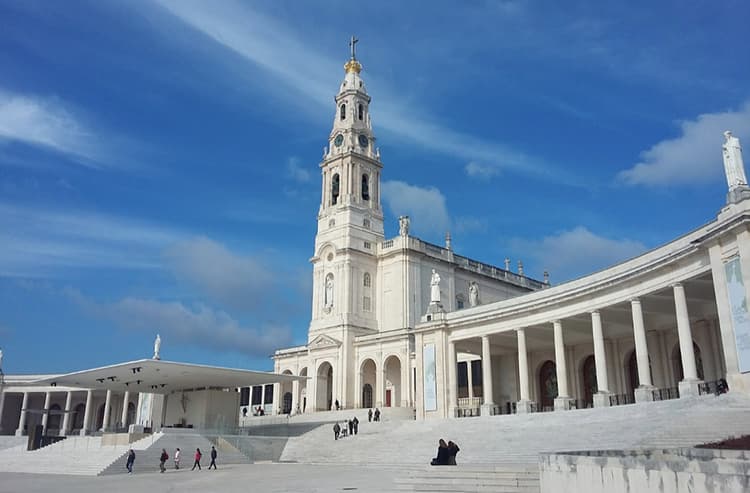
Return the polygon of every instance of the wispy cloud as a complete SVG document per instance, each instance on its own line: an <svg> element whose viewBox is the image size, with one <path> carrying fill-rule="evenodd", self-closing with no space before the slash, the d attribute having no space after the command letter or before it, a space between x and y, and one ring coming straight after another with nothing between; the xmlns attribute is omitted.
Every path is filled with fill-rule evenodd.
<svg viewBox="0 0 750 493"><path fill-rule="evenodd" d="M315 101L319 107L330 109L332 92L336 86L331 81L332 74L341 73L342 62L318 53L293 30L283 23L247 6L228 1L210 5L195 1L155 0L167 11L203 35L199 42L208 38L246 59L258 67L274 80L283 84L283 93L278 94L297 107L302 95L305 101ZM403 108L414 106L403 104L397 90L389 89L388 85L373 78L371 83L378 87L379 106L373 112L375 125L393 136L421 146L431 151L456 157L464 160L491 161L500 167L537 175L557 175L543 160L495 141L482 140L435 123L435 119L423 113L405 112Z"/></svg>
<svg viewBox="0 0 750 493"><path fill-rule="evenodd" d="M108 303L95 301L73 289L66 289L67 296L91 315L114 323L123 329L136 330L153 334L159 333L164 341L164 356L169 358L170 341L173 341L180 345L198 346L219 351L229 351L260 357L270 355L275 349L288 345L292 340L290 330L285 327L265 327L258 329L245 327L227 313L199 303L190 306L178 301L161 301L129 297Z"/></svg>
<svg viewBox="0 0 750 493"><path fill-rule="evenodd" d="M664 139L641 153L642 160L629 169L619 172L617 179L629 185L650 185L667 186L693 184L701 184L721 176L723 171L721 146L723 142L723 131L732 130L735 135L746 142L750 142L750 100L738 110L703 114L692 120L680 122L680 134L677 138Z"/></svg>
<svg viewBox="0 0 750 493"><path fill-rule="evenodd" d="M178 232L133 219L75 210L61 210L19 206L0 203L0 276L28 276L32 277L52 275L57 269L72 268L121 268L152 269L161 267L161 252L165 246L178 240L181 236Z"/></svg>
<svg viewBox="0 0 750 493"><path fill-rule="evenodd" d="M301 167L299 158L295 157L290 157L287 163L287 176L294 181L300 183L308 183L312 181L312 174L309 169Z"/></svg>
<svg viewBox="0 0 750 493"><path fill-rule="evenodd" d="M465 172L470 177L482 180L488 180L493 177L501 174L501 168L497 166L482 164L472 161L465 166Z"/></svg>
<svg viewBox="0 0 750 493"><path fill-rule="evenodd" d="M557 283L594 272L645 252L647 247L639 241L628 239L608 238L594 233L583 226L578 227L536 240L517 238L510 240L510 246L514 251L529 255L531 260L542 269L549 271L553 281Z"/></svg>
<svg viewBox="0 0 750 493"><path fill-rule="evenodd" d="M399 181L384 181L382 185L382 197L393 215L410 215L412 229L416 232L442 234L449 230L451 223L446 204L445 196L436 187L422 187Z"/></svg>
<svg viewBox="0 0 750 493"><path fill-rule="evenodd" d="M98 136L60 101L52 98L48 99L13 93L0 89L0 141L13 141L44 148L65 154L80 164L90 167L99 167L103 165L102 156Z"/></svg>

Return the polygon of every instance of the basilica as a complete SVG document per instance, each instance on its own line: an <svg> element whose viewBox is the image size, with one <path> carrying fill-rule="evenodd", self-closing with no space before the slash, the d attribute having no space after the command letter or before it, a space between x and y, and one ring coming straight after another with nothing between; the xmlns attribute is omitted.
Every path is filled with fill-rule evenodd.
<svg viewBox="0 0 750 493"><path fill-rule="evenodd" d="M381 174L386 170L375 140L369 111L371 102L353 46L335 102L333 124L321 163L321 199L313 262L312 316L307 345L275 351L275 372L309 378L277 386L275 396L281 412L310 412L340 408L412 406L418 418L525 412L614 405L687 396L712 390L722 378L735 390L746 390L750 368L750 333L745 276L750 276L750 204L738 138L726 131L723 151L729 192L726 206L711 222L655 250L586 277L556 286L524 276L522 264L512 273L507 259L503 267L488 265L454 253L447 235L445 245L433 245L409 234L409 217L400 217L399 236L385 238L380 195Z"/></svg>

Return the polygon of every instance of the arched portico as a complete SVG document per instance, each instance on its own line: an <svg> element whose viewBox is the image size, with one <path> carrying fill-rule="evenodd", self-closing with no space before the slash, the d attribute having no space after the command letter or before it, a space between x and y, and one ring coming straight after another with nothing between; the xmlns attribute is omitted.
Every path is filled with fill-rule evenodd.
<svg viewBox="0 0 750 493"><path fill-rule="evenodd" d="M384 362L384 374L385 378L384 385L384 396L383 407L399 407L401 402L401 373L402 375L400 358L396 355L389 355Z"/></svg>
<svg viewBox="0 0 750 493"><path fill-rule="evenodd" d="M375 361L371 358L366 358L361 363L359 369L360 381L359 390L358 388L360 407L367 408L375 407L376 403L375 389L377 388L377 367Z"/></svg>
<svg viewBox="0 0 750 493"><path fill-rule="evenodd" d="M292 400L294 381L290 382L284 382L279 384L279 393L281 397L281 402L276 404L280 410L281 414L291 414L293 407ZM293 375L293 373L290 369L286 369L280 373L284 375Z"/></svg>

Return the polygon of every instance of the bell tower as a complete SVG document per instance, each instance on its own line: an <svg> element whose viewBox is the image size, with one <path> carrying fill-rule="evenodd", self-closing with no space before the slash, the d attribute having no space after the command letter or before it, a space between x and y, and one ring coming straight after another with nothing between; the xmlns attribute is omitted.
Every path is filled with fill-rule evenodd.
<svg viewBox="0 0 750 493"><path fill-rule="evenodd" d="M356 55L356 37L350 39L350 58L344 65L345 75L335 99L333 126L320 163L322 186L314 257L310 260L314 266L313 304L309 340L313 339L323 332L334 337L341 337L341 331L362 333L378 329L375 317L376 257L378 244L384 239L383 218L380 197L380 180L382 165L371 123L369 108L371 100L361 76L362 66Z"/></svg>

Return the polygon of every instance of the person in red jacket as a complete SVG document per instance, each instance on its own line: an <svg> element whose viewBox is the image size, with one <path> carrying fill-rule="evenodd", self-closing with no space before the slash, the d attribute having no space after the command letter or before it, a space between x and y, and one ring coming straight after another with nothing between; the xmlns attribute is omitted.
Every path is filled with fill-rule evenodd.
<svg viewBox="0 0 750 493"><path fill-rule="evenodd" d="M195 454L195 461L193 466L191 470L195 470L196 465L200 471L201 469L200 461L202 457L202 454L199 448L197 448Z"/></svg>

